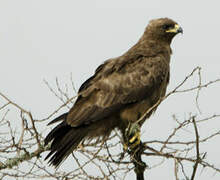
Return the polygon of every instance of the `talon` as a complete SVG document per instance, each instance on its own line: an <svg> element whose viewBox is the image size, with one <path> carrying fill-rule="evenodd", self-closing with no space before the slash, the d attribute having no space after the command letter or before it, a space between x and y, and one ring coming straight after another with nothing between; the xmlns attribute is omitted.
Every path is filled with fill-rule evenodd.
<svg viewBox="0 0 220 180"><path fill-rule="evenodd" d="M138 145L141 143L140 136L140 126L138 124L134 123L135 124L129 124L128 128L126 129L125 136L126 142L125 140L124 149L125 150L129 149L127 148L133 149Z"/></svg>
<svg viewBox="0 0 220 180"><path fill-rule="evenodd" d="M128 150L128 148L127 144L124 143L123 146L123 150L126 151Z"/></svg>
<svg viewBox="0 0 220 180"><path fill-rule="evenodd" d="M134 143L136 141L140 140L140 133L138 131L129 141L129 143Z"/></svg>
<svg viewBox="0 0 220 180"><path fill-rule="evenodd" d="M140 139L140 134L138 131L129 141L130 144L130 148L133 149L140 144L141 140Z"/></svg>

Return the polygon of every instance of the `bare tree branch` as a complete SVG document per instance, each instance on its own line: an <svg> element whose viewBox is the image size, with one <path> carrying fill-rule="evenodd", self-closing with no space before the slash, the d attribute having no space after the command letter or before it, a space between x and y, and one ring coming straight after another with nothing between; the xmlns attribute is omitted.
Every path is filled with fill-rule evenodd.
<svg viewBox="0 0 220 180"><path fill-rule="evenodd" d="M196 161L194 166L193 171L191 178L191 180L194 180L198 165L200 163L200 159L199 146L199 136L198 129L196 124L195 117L193 117L192 121L193 119L193 124L195 129L196 141Z"/></svg>
<svg viewBox="0 0 220 180"><path fill-rule="evenodd" d="M204 144L220 137L220 132L217 128L205 136L199 137L198 127L207 126L212 127L213 120L219 120L220 114L213 114L205 117L199 114L196 118L190 114L187 119L180 120L174 114L173 118L176 125L166 137L161 137L157 139L148 139L138 148L132 152L130 151L126 152L122 150L121 140L122 138L116 129L105 142L98 139L97 141L84 141L73 154L72 159L73 168L69 170L54 169L49 167L42 158L44 153L49 149L49 146L45 147L43 143L45 130L39 128L56 113L63 108L69 108L77 96L68 93L75 91L72 75L70 85L66 84L63 86L56 78L56 91L51 87L48 82L45 82L49 89L62 103L59 107L43 119L36 119L31 113L20 106L5 95L0 92L0 111L3 115L0 120L0 178L33 179L95 179L125 179L135 172L137 179L144 179L147 172L154 168L159 166L164 163L169 159L174 160L174 175L176 180L185 179L194 179L199 166L206 167L215 172L220 172L220 167L206 159L208 152L202 153L202 148L201 144ZM203 89L220 81L220 79L207 82L202 81L201 67L196 67L192 72L171 91L167 95L162 98L138 120L145 118L147 114L154 110L159 104L173 94L179 94L187 92L194 92L197 109L200 111L199 103L200 93ZM184 88L185 83L191 80L193 76L198 76L198 82L194 82L195 86L188 88ZM144 161L155 157L159 158L159 163L151 164L146 165ZM12 120L8 117L13 109L18 112L15 118L21 122ZM190 133L195 134L188 139L181 138L181 136ZM186 171L188 164L192 164L192 174ZM90 170L96 168L96 173ZM24 164L28 168L23 168Z"/></svg>

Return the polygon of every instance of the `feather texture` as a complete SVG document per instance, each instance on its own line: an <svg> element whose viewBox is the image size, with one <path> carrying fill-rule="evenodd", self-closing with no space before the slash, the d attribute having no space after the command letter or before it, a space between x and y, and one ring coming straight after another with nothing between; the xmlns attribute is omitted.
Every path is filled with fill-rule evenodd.
<svg viewBox="0 0 220 180"><path fill-rule="evenodd" d="M170 57L172 52L170 46L172 39L177 33L167 33L164 25L169 24L175 26L176 22L167 18L152 20L147 27L143 35L138 42L123 55L106 61L96 69L95 74L83 83L79 90L80 94L70 111L53 120L50 124L62 121L47 136L45 140L45 145L52 141L50 152L45 159L50 158L49 162L57 167L72 151L76 149L79 143L86 138L107 137L114 128L118 128L123 134L130 121L134 122L158 101L161 97L165 95L166 89L169 82L170 66ZM148 118L152 113L150 111Z"/></svg>

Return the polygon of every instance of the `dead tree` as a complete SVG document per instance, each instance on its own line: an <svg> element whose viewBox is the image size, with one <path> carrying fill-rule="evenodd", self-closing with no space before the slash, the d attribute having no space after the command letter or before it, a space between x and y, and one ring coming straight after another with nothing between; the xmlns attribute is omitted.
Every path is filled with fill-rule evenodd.
<svg viewBox="0 0 220 180"><path fill-rule="evenodd" d="M45 82L51 92L61 101L62 105L43 119L37 119L28 111L13 101L0 91L0 179L6 179L13 177L19 179L44 179L101 179L125 179L135 171L137 179L148 179L148 171L164 163L167 159L172 159L174 163L174 168L173 172L176 180L183 178L192 180L196 179L198 168L209 168L212 172L220 173L220 167L209 161L208 156L209 152L205 152L201 149L201 145L210 141L215 138L216 142L220 140L220 129L204 137L200 136L200 131L199 127L204 126L212 126L212 122L217 119L219 120L220 114L215 114L205 117L189 113L188 117L182 118L177 118L174 114L172 118L177 126L162 140L157 139L145 141L141 143L140 147L132 151L124 151L121 142L121 136L116 129L106 141L101 140L97 142L91 141L84 141L72 155L69 159L72 167L56 169L49 167L44 160L45 154L49 147L45 147L43 141L46 131L46 125L53 116L63 108L69 108L74 102L76 96L70 95L67 86L64 91L56 79L56 90L53 89L48 82ZM175 94L180 96L184 93L191 92L195 94L195 100L198 110L200 110L198 101L202 90L212 85L217 85L220 79L202 83L201 68L197 67L182 81L171 91L164 97L157 102L149 111L155 108L158 104L162 103ZM195 86L188 88L184 88L185 83L189 81L197 75L199 80ZM148 162L149 157L153 159L156 157L160 158L161 162L153 165ZM191 138L186 140L180 137L190 131L192 135ZM75 90L74 85L71 78L71 93ZM191 170L186 169L186 164L190 164ZM146 117L142 116L140 120Z"/></svg>

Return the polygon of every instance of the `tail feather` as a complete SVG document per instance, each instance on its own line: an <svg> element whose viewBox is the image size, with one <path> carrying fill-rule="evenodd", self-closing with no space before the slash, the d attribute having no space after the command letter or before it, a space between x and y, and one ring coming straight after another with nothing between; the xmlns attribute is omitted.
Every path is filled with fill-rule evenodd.
<svg viewBox="0 0 220 180"><path fill-rule="evenodd" d="M46 145L54 139L61 139L64 135L65 137L65 135L69 130L70 128L71 130L71 126L68 125L64 122L62 122L62 123L56 126L47 136L44 141L45 142L45 146Z"/></svg>
<svg viewBox="0 0 220 180"><path fill-rule="evenodd" d="M50 125L57 122L62 120L66 120L68 113L69 112L65 113L59 116L47 124Z"/></svg>
<svg viewBox="0 0 220 180"><path fill-rule="evenodd" d="M75 130L76 129L73 129L67 133L65 137L62 138L61 143L56 143L56 146L53 147L53 143L52 146L51 151L47 158L50 156L52 156L50 160L49 159L50 164L52 164L56 167L58 167L61 163L64 160L71 154L74 149L76 149L79 144L84 138L86 135L85 131L83 131L79 129Z"/></svg>
<svg viewBox="0 0 220 180"><path fill-rule="evenodd" d="M52 143L50 149L50 153L46 156L45 160L49 158L50 158L49 163L55 166L56 167L58 167L61 163L64 160L69 156L74 149L76 149L79 144L86 136L88 132L88 130L87 126L76 127L72 127L69 125L64 121L62 123L58 125L49 133L45 139L45 145L52 141Z"/></svg>

